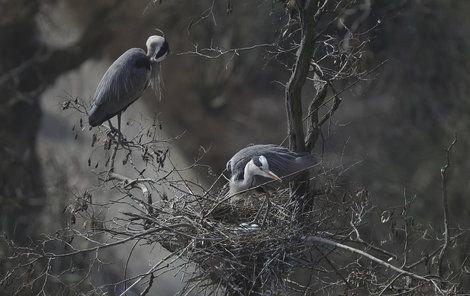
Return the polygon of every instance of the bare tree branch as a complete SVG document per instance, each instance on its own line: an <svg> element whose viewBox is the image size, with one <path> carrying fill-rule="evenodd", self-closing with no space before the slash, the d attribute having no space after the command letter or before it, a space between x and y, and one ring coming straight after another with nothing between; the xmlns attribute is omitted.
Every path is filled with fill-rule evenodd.
<svg viewBox="0 0 470 296"><path fill-rule="evenodd" d="M439 276L443 276L443 267L442 269L443 258L449 246L450 239L449 228L449 211L448 207L447 184L447 172L451 164L450 161L450 153L452 149L457 142L457 135L454 135L454 138L450 145L445 149L446 159L444 165L441 169L440 174L441 172L442 196L442 205L444 217L444 242L442 246L441 250L438 256L438 272Z"/></svg>
<svg viewBox="0 0 470 296"><path fill-rule="evenodd" d="M400 274L403 275L409 276L415 279L429 283L430 283L435 287L436 291L440 293L441 295L445 295L445 291L441 290L437 284L436 280L424 277L419 275L402 269L394 266L363 251L340 243L338 243L328 239L316 236L312 236L303 238L308 242L317 242L322 243L333 246L337 248L342 249L358 254L367 258L379 264Z"/></svg>

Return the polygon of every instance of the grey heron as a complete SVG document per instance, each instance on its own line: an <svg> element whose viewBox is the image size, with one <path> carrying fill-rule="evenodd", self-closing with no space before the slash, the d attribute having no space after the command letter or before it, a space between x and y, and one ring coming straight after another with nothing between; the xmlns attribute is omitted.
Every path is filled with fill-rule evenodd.
<svg viewBox="0 0 470 296"><path fill-rule="evenodd" d="M107 70L103 76L96 89L89 114L89 125L93 127L101 125L104 121L109 120L116 115L118 115L118 129L120 132L121 122L121 113L141 96L143 92L154 80L158 74L159 70L159 63L165 59L169 52L169 45L163 36L152 35L146 41L147 53L142 48L132 48L123 53Z"/></svg>
<svg viewBox="0 0 470 296"><path fill-rule="evenodd" d="M229 188L229 196L251 188L255 188L272 179L280 181L292 181L297 174L310 168L318 162L312 154L308 153L293 152L286 148L278 145L269 144L265 145L255 145L244 148L237 152L227 163L227 170L230 175Z"/></svg>

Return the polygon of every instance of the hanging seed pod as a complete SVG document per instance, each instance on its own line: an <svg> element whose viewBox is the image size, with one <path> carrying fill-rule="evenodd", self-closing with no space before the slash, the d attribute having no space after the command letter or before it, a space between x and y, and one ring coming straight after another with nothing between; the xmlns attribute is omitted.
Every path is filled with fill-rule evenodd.
<svg viewBox="0 0 470 296"><path fill-rule="evenodd" d="M64 110L69 109L70 105L70 101L67 101L63 103L62 108Z"/></svg>

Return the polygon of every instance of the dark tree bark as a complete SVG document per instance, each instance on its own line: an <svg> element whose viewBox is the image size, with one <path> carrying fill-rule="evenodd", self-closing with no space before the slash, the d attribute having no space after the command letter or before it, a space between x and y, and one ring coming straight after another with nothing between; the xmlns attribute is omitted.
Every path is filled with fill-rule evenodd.
<svg viewBox="0 0 470 296"><path fill-rule="evenodd" d="M312 58L314 51L315 25L315 10L317 1L298 1L293 9L299 14L301 23L301 38L300 45L297 51L297 57L292 74L286 86L285 97L287 115L289 144L289 148L294 151L302 152L306 151L305 135L303 121L302 98L302 91L308 75ZM308 171L301 174L293 184L291 188L293 196L298 202L298 211L299 215L312 207L314 197L307 193L309 187L308 180Z"/></svg>
<svg viewBox="0 0 470 296"><path fill-rule="evenodd" d="M315 25L314 16L314 4L317 1L307 1L307 4L299 4L297 9L301 16L302 27L301 34L301 42L297 52L297 57L292 74L287 84L285 95L288 124L289 146L291 150L302 152L306 151L304 139L304 129L302 119L302 90L306 80L309 71L310 65L314 50Z"/></svg>

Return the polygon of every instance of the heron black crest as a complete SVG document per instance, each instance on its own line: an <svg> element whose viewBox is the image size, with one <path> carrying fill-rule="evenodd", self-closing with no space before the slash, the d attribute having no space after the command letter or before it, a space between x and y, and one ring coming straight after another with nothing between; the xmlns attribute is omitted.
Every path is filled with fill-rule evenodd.
<svg viewBox="0 0 470 296"><path fill-rule="evenodd" d="M261 163L260 158L261 157L257 156L252 158L253 162L256 166L261 167L263 166L262 161Z"/></svg>
<svg viewBox="0 0 470 296"><path fill-rule="evenodd" d="M161 47L157 53L156 52L155 59L159 59L160 58L166 54L170 54L170 50L169 45L167 41L164 41L163 45Z"/></svg>

